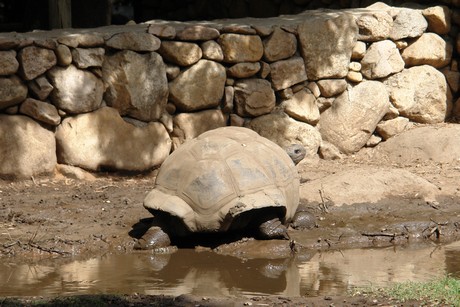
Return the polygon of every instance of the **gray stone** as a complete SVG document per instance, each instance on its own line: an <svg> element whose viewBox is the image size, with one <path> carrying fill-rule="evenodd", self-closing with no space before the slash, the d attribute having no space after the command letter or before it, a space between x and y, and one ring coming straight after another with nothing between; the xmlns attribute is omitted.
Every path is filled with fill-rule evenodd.
<svg viewBox="0 0 460 307"><path fill-rule="evenodd" d="M169 154L171 146L171 141L163 124L156 122L149 123L144 127L138 127L124 121L120 116L117 110L109 107L104 107L96 111L66 118L56 130L57 152L59 163L71 165L94 171L104 169L130 171L145 171L161 164Z"/></svg>
<svg viewBox="0 0 460 307"><path fill-rule="evenodd" d="M144 52L150 52L158 50L160 48L161 42L158 38L151 34L143 32L124 32L116 34L106 41L107 46L115 49L128 50Z"/></svg>
<svg viewBox="0 0 460 307"><path fill-rule="evenodd" d="M26 99L28 91L27 86L23 84L20 78L14 75L10 77L0 77L0 110L13 106L21 102Z"/></svg>
<svg viewBox="0 0 460 307"><path fill-rule="evenodd" d="M305 71L305 67L303 59L299 57L294 57L287 60L283 60L270 64L270 72L272 85L275 90L280 90L285 89L293 85L301 82L307 80L307 75Z"/></svg>
<svg viewBox="0 0 460 307"><path fill-rule="evenodd" d="M75 64L78 68L82 69L90 67L101 67L104 60L105 50L102 48L74 48L71 52L73 60Z"/></svg>
<svg viewBox="0 0 460 307"><path fill-rule="evenodd" d="M184 71L175 79L169 83L170 94L169 98L176 106L178 110L186 112L201 110L218 106L223 96L226 78L226 73L225 69L221 64L211 61L202 59L196 64Z"/></svg>
<svg viewBox="0 0 460 307"><path fill-rule="evenodd" d="M167 41L163 41L160 48L158 52L165 60L177 65L182 66L189 66L194 64L200 60L202 56L202 50L197 44L188 42Z"/></svg>
<svg viewBox="0 0 460 307"><path fill-rule="evenodd" d="M292 34L285 31L278 27L276 27L272 34L267 38L263 41L264 47L264 59L269 62L272 62L280 60L286 59L294 55L297 50L297 41L296 36Z"/></svg>
<svg viewBox="0 0 460 307"><path fill-rule="evenodd" d="M387 88L393 105L397 108L401 115L408 118L413 121L421 123L439 123L444 121L450 114L452 107L452 97L445 78L441 72L430 66L425 65L421 66L415 66L404 70L388 78L384 83Z"/></svg>
<svg viewBox="0 0 460 307"><path fill-rule="evenodd" d="M49 103L38 100L31 98L27 98L21 105L19 111L21 113L27 115L40 122L54 126L57 126L62 121L55 106Z"/></svg>
<svg viewBox="0 0 460 307"><path fill-rule="evenodd" d="M236 82L234 88L234 99L236 107L236 113L242 117L249 116L254 117L269 113L274 109L276 102L276 98L273 89L272 89L269 81L262 79L254 79L244 79Z"/></svg>
<svg viewBox="0 0 460 307"><path fill-rule="evenodd" d="M52 67L56 65L57 61L55 53L51 50L37 47L33 46L28 47L24 48L19 51L18 56L19 62L21 65L19 70L21 74L25 80L31 80L44 73Z"/></svg>
<svg viewBox="0 0 460 307"><path fill-rule="evenodd" d="M385 40L373 43L368 49L366 53L361 62L362 67L361 71L364 76L369 79L377 79L382 78L403 70L405 65L404 61L399 52L396 46L392 41L388 40Z"/></svg>
<svg viewBox="0 0 460 307"><path fill-rule="evenodd" d="M390 38L394 41L409 38L419 37L424 33L428 26L428 24L421 11L417 10L407 9L401 9L394 19L392 28L390 34Z"/></svg>
<svg viewBox="0 0 460 307"><path fill-rule="evenodd" d="M318 149L321 143L321 136L317 129L310 125L309 124L297 121L291 118L283 112L276 112L253 118L246 126L260 134L262 136L267 138L276 143L283 148L285 148L293 144L300 144L304 146L307 152L306 157L311 158L317 156Z"/></svg>
<svg viewBox="0 0 460 307"><path fill-rule="evenodd" d="M222 49L224 57L223 61L228 63L251 62L257 62L262 58L263 54L263 45L261 40L259 36L253 35L248 35L229 33L220 35L218 42Z"/></svg>
<svg viewBox="0 0 460 307"><path fill-rule="evenodd" d="M346 91L335 100L331 107L323 112L318 125L323 139L333 144L342 152L348 154L356 152L364 146L380 121L387 112L390 105L388 94L386 88L382 83L375 81L365 81Z"/></svg>
<svg viewBox="0 0 460 307"><path fill-rule="evenodd" d="M54 89L50 94L50 98L53 104L60 109L72 114L89 112L97 109L101 104L104 87L102 81L89 71L81 70L72 65L65 67L66 68L57 66L51 69L48 73L48 77Z"/></svg>
<svg viewBox="0 0 460 307"><path fill-rule="evenodd" d="M18 115L6 115L0 114L0 148L2 148L2 153L0 156L0 176L5 177L24 179L39 175L52 173L56 165L56 146L54 133L44 128L34 120L26 116Z"/></svg>
<svg viewBox="0 0 460 307"><path fill-rule="evenodd" d="M4 76L11 75L15 74L18 70L19 66L19 63L16 58L16 51L12 50L8 50L10 51L0 51L0 76Z"/></svg>
<svg viewBox="0 0 460 307"><path fill-rule="evenodd" d="M310 80L316 80L326 78L342 78L347 75L352 51L357 39L358 31L358 27L353 16L345 13L335 18L328 17L325 13L325 17L308 19L298 27L300 47L300 50L305 63L307 75Z"/></svg>
<svg viewBox="0 0 460 307"><path fill-rule="evenodd" d="M103 80L106 87L104 98L108 105L117 109L122 116L127 115L142 121L153 121L159 119L165 107L168 97L168 86L165 68L163 61L160 55L154 52L144 54L140 54L129 50L123 50L111 56L107 56L102 68Z"/></svg>

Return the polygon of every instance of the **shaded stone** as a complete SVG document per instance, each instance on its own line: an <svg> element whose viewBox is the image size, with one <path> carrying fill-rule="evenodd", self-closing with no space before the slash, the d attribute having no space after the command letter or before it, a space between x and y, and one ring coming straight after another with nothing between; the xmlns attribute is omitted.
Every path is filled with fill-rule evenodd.
<svg viewBox="0 0 460 307"><path fill-rule="evenodd" d="M55 106L49 103L38 100L31 98L27 98L21 105L19 111L21 113L29 116L40 122L54 126L57 126L62 121Z"/></svg>
<svg viewBox="0 0 460 307"><path fill-rule="evenodd" d="M96 180L96 177L90 173L78 167L62 164L58 164L57 163L56 168L57 173L62 175L67 178L75 179L77 180L92 181Z"/></svg>
<svg viewBox="0 0 460 307"><path fill-rule="evenodd" d="M267 38L263 41L264 47L264 59L270 62L281 60L288 58L294 55L297 49L297 39L294 35L283 30L278 27L276 27L272 34Z"/></svg>
<svg viewBox="0 0 460 307"><path fill-rule="evenodd" d="M373 81L364 81L340 95L334 102L331 107L322 113L319 123L319 129L323 139L333 144L342 152L348 154L356 152L364 146L380 121L387 112L390 105L388 94L386 88L381 82Z"/></svg>
<svg viewBox="0 0 460 307"><path fill-rule="evenodd" d="M123 50L111 56L106 56L102 69L104 83L106 87L104 98L108 105L117 109L122 116L127 115L142 121L153 121L159 119L167 102L168 96L168 86L165 68L163 61L160 55L154 52L144 54L140 54L129 50Z"/></svg>
<svg viewBox="0 0 460 307"><path fill-rule="evenodd" d="M238 78L248 78L255 75L260 70L261 66L259 62L252 63L244 62L243 63L239 63L235 64L229 68L228 68L227 72L228 76Z"/></svg>
<svg viewBox="0 0 460 307"><path fill-rule="evenodd" d="M0 146L2 154L0 154L0 176L12 178L30 178L33 176L52 173L56 165L56 146L54 133L44 128L38 123L30 117L19 115L6 115L0 114Z"/></svg>
<svg viewBox="0 0 460 307"><path fill-rule="evenodd" d="M205 59L213 60L219 62L223 61L224 58L222 49L219 44L215 41L214 40L210 40L210 41L203 42L200 46L202 50L204 60Z"/></svg>
<svg viewBox="0 0 460 307"><path fill-rule="evenodd" d="M44 73L49 69L55 65L56 65L57 61L55 53L51 50L37 47L33 46L29 46L20 50L18 54L19 63L21 64L20 68L20 72L24 79L31 80Z"/></svg>
<svg viewBox="0 0 460 307"><path fill-rule="evenodd" d="M74 34L69 34L58 38L57 41L62 44L73 48L80 47L96 47L104 45L104 38L100 34L94 33L72 33Z"/></svg>
<svg viewBox="0 0 460 307"><path fill-rule="evenodd" d="M425 33L406 47L401 53L403 59L407 67L426 64L438 68L444 67L450 63L453 51L453 46L448 42L447 42L438 35L434 33Z"/></svg>
<svg viewBox="0 0 460 307"><path fill-rule="evenodd" d="M187 41L213 40L218 38L220 34L218 30L217 29L199 25L192 25L194 26L189 26L177 32L176 37L177 39Z"/></svg>
<svg viewBox="0 0 460 307"><path fill-rule="evenodd" d="M422 11L423 16L427 19L428 23L428 31L433 32L440 35L448 34L451 28L451 12L447 6L436 6L427 8Z"/></svg>
<svg viewBox="0 0 460 307"><path fill-rule="evenodd" d="M428 24L421 11L417 10L405 9L400 9L399 13L395 17L393 22L393 26L390 33L390 37L393 41L400 40L406 38L412 38L421 36L427 28Z"/></svg>
<svg viewBox="0 0 460 307"><path fill-rule="evenodd" d="M331 97L336 96L342 93L346 90L348 84L345 80L341 79L324 79L316 82L320 90L323 97Z"/></svg>
<svg viewBox="0 0 460 307"><path fill-rule="evenodd" d="M171 146L171 141L163 124L156 122L152 122L143 127L138 127L124 121L120 116L117 110L109 107L103 107L96 111L89 113L66 118L56 130L57 152L59 163L72 165L95 171L103 169L131 171L145 171L161 164L169 154Z"/></svg>
<svg viewBox="0 0 460 307"><path fill-rule="evenodd" d="M209 130L215 129L221 127L226 126L228 117L223 113L219 110L206 110L202 111L193 113L183 113L179 114L174 117L174 125L180 130L182 135L184 139L181 138L181 143L185 140L192 139L205 132Z"/></svg>
<svg viewBox="0 0 460 307"><path fill-rule="evenodd" d="M122 32L114 35L106 41L106 46L116 49L137 51L150 52L158 50L160 48L161 42L158 38L151 34L143 32Z"/></svg>
<svg viewBox="0 0 460 307"><path fill-rule="evenodd" d="M257 117L252 120L245 126L255 131L261 135L276 143L283 148L285 148L293 144L300 144L304 146L306 150L306 158L316 157L321 142L321 136L317 129L306 123L300 122L293 119L283 112L276 112Z"/></svg>
<svg viewBox="0 0 460 307"><path fill-rule="evenodd" d="M262 79L246 79L244 80L240 80L235 83L234 90L234 98L236 106L236 113L241 116L258 116L269 113L274 109L276 102L276 98L273 89L272 89L269 81Z"/></svg>
<svg viewBox="0 0 460 307"><path fill-rule="evenodd" d="M48 78L54 89L49 96L53 104L58 108L70 113L83 113L95 110L101 105L104 87L102 81L90 72L79 69L72 65L65 67L66 68L57 66L51 69L48 73Z"/></svg>
<svg viewBox="0 0 460 307"><path fill-rule="evenodd" d="M245 35L254 35L257 33L255 29L248 25L235 24L231 24L223 27L221 30L222 33L231 33Z"/></svg>
<svg viewBox="0 0 460 307"><path fill-rule="evenodd" d="M226 78L226 74L225 67L216 62L202 59L197 63L181 73L179 76L169 83L170 99L180 111L188 112L211 108L218 106L223 96Z"/></svg>
<svg viewBox="0 0 460 307"><path fill-rule="evenodd" d="M74 48L71 52L73 61L78 68L82 69L90 67L101 67L104 60L105 50L102 48Z"/></svg>
<svg viewBox="0 0 460 307"><path fill-rule="evenodd" d="M16 51L12 50L8 51L0 51L0 75L2 76L15 74L18 70L19 66L19 63L16 58Z"/></svg>
<svg viewBox="0 0 460 307"><path fill-rule="evenodd" d="M354 46L352 50L351 60L360 60L364 57L367 48L365 43L360 41L357 41Z"/></svg>
<svg viewBox="0 0 460 307"><path fill-rule="evenodd" d="M165 69L168 81L170 81L176 78L180 73L180 67L175 65L169 64L165 64Z"/></svg>
<svg viewBox="0 0 460 307"><path fill-rule="evenodd" d="M314 95L310 93L306 90L301 90L294 94L292 98L288 100L283 101L281 105L284 108L284 112L293 118L300 121L305 122L313 126L316 125L320 118L320 113L317 105L316 104L316 99Z"/></svg>
<svg viewBox="0 0 460 307"><path fill-rule="evenodd" d="M391 74L402 71L404 68L405 63L398 50L393 42L389 40L382 41L376 42L369 47L365 55L361 61L362 67L361 72L366 78L371 79L377 79L389 76Z"/></svg>
<svg viewBox="0 0 460 307"><path fill-rule="evenodd" d="M20 78L14 75L10 77L0 77L0 110L13 106L21 102L26 99L28 91L27 86L23 84Z"/></svg>
<svg viewBox="0 0 460 307"><path fill-rule="evenodd" d="M303 81L307 80L307 75L305 71L305 67L303 59L299 57L294 57L290 59L278 61L274 63L270 64L270 72L272 85L275 90L279 90L287 88L293 85Z"/></svg>
<svg viewBox="0 0 460 307"><path fill-rule="evenodd" d="M187 42L167 41L163 41L160 48L158 52L164 59L174 64L182 66L189 66L196 63L201 59L202 55L202 51L200 47L196 44Z"/></svg>
<svg viewBox="0 0 460 307"><path fill-rule="evenodd" d="M267 77L271 72L270 65L267 63L263 61L260 61L261 67L261 69L259 71L259 77L263 79L267 78Z"/></svg>
<svg viewBox="0 0 460 307"><path fill-rule="evenodd" d="M150 24L148 29L148 33L152 34L160 38L167 39L174 39L176 35L176 31L175 28L169 25Z"/></svg>
<svg viewBox="0 0 460 307"><path fill-rule="evenodd" d="M229 63L250 62L254 62L258 61L262 58L263 54L263 45L261 40L259 36L253 35L246 35L230 33L226 33L228 34L223 34L219 37L218 42L222 49L224 57L223 61Z"/></svg>
<svg viewBox="0 0 460 307"><path fill-rule="evenodd" d="M439 123L444 121L450 114L452 107L452 97L445 78L441 72L431 66L425 65L421 66L415 66L404 70L390 77L384 81L391 99L393 105L397 108L401 115L408 118L413 121L423 123Z"/></svg>
<svg viewBox="0 0 460 307"><path fill-rule="evenodd" d="M57 61L58 65L63 66L67 66L71 64L72 62L72 55L69 47L65 45L61 44L59 44L56 49L55 54L56 52Z"/></svg>
<svg viewBox="0 0 460 307"><path fill-rule="evenodd" d="M353 16L345 13L333 18L326 16L318 18L312 18L304 22L298 27L300 47L301 54L304 60L307 74L310 80L316 80L326 78L342 78L346 76L348 72L348 68L353 48L355 45L358 33L358 27Z"/></svg>

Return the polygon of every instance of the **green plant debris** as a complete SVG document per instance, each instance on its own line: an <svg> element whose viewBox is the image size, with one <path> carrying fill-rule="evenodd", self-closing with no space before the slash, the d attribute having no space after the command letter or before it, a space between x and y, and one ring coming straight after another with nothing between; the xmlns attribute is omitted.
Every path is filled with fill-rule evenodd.
<svg viewBox="0 0 460 307"><path fill-rule="evenodd" d="M379 297L383 297L400 302L415 301L441 306L451 306L460 307L460 279L447 276L445 277L426 282L407 282L397 283L390 286L382 288L370 287L356 288L352 291L351 295L365 295Z"/></svg>

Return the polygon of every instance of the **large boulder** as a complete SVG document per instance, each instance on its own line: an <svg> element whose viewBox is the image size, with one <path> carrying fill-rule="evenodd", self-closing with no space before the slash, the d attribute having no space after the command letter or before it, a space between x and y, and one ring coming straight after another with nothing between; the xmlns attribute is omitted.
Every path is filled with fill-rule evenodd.
<svg viewBox="0 0 460 307"><path fill-rule="evenodd" d="M186 112L195 111L211 108L218 106L223 96L226 78L226 72L225 67L220 64L213 61L202 59L197 63L181 73L179 76L169 83L170 99L176 106L178 110Z"/></svg>
<svg viewBox="0 0 460 307"><path fill-rule="evenodd" d="M441 163L458 163L460 160L460 126L455 124L449 125L442 124L442 126L430 126L418 127L413 129L407 130L402 133L391 138L386 141L379 144L373 151L373 158L392 163L414 163L427 161L431 161Z"/></svg>
<svg viewBox="0 0 460 307"><path fill-rule="evenodd" d="M404 195L405 199L423 199L427 201L433 201L439 192L437 187L433 184L424 179L405 170L388 168L363 167L336 172L328 176L310 181L300 191L300 196L303 201L320 204L327 200L327 205L341 206L348 205L370 203L375 203Z"/></svg>
<svg viewBox="0 0 460 307"><path fill-rule="evenodd" d="M126 50L107 57L103 64L102 71L104 83L107 88L105 93L104 98L108 105L117 109L121 115L128 115L134 118L144 121L153 121L159 119L167 102L168 96L168 86L166 74L166 68L160 55L154 52L144 54L140 54L132 51Z"/></svg>
<svg viewBox="0 0 460 307"><path fill-rule="evenodd" d="M79 69L72 65L65 67L53 67L48 73L48 77L51 83L54 88L50 95L51 102L58 108L72 114L90 112L99 108L102 102L103 91L104 89L103 82L91 72Z"/></svg>
<svg viewBox="0 0 460 307"><path fill-rule="evenodd" d="M20 115L6 115L0 114L0 177L21 178L29 178L33 176L52 173L56 165L56 145L54 133L44 128L38 123L29 117Z"/></svg>
<svg viewBox="0 0 460 307"><path fill-rule="evenodd" d="M154 122L140 126L136 126L123 120L116 109L108 107L104 107L96 111L64 119L56 130L57 152L59 163L71 165L94 171L102 169L130 171L145 171L161 164L168 155L171 148L171 141L165 127L160 123Z"/></svg>
<svg viewBox="0 0 460 307"><path fill-rule="evenodd" d="M380 121L389 110L390 104L387 90L381 82L375 81L365 81L346 91L335 100L330 108L323 112L320 118L319 125L319 129L323 139L335 145L341 152L349 154L357 151L364 146Z"/></svg>
<svg viewBox="0 0 460 307"><path fill-rule="evenodd" d="M332 18L324 14L325 17L317 18L310 18L300 25L298 27L300 50L304 60L308 77L311 81L325 78L341 78L347 76L352 51L357 39L358 31L358 27L354 17L348 14L340 14L338 17Z"/></svg>
<svg viewBox="0 0 460 307"><path fill-rule="evenodd" d="M246 126L260 134L260 135L269 139L283 148L285 148L292 144L300 144L304 146L307 152L306 157L308 158L312 158L316 157L321 141L321 136L316 128L306 123L297 121L291 118L283 112L276 112L266 115L260 116L251 120Z"/></svg>
<svg viewBox="0 0 460 307"><path fill-rule="evenodd" d="M390 77L384 81L391 99L392 103L398 110L401 115L406 117L413 121L423 123L430 123L428 124L443 122L450 114L452 107L452 96L444 75L432 66L425 65L421 66L415 66L404 70Z"/></svg>

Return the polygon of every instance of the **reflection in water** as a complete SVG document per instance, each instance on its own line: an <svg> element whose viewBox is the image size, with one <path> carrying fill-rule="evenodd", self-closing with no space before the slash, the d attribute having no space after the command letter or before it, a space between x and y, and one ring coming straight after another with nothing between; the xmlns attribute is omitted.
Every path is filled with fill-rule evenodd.
<svg viewBox="0 0 460 307"><path fill-rule="evenodd" d="M352 287L372 284L382 286L395 282L408 281L423 281L447 274L460 278L460 242L451 245L426 248L410 248L362 249L318 253L309 260L295 258L285 259L243 259L219 255L212 252L197 252L193 250L180 250L172 255L139 253L124 255L111 255L59 265L42 264L28 265L15 265L12 259L1 259L0 264L0 296L15 296L113 293L132 293L178 295L187 293L204 296L251 295L270 294L289 296L312 295L340 295Z"/></svg>

